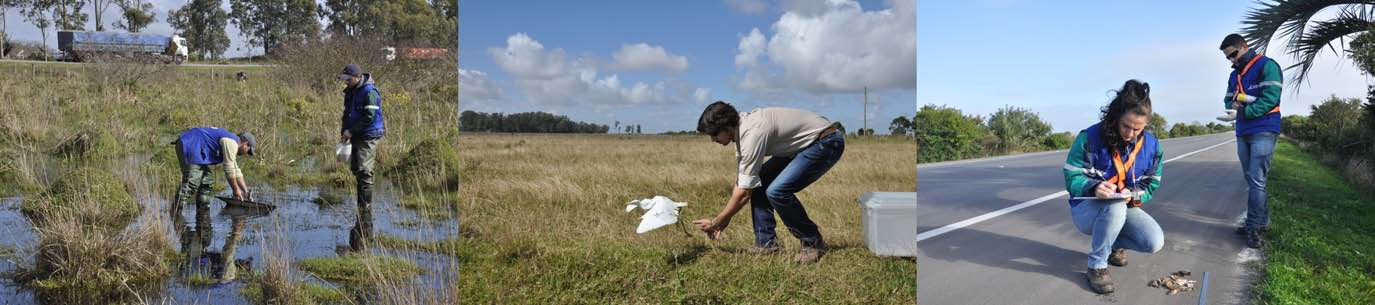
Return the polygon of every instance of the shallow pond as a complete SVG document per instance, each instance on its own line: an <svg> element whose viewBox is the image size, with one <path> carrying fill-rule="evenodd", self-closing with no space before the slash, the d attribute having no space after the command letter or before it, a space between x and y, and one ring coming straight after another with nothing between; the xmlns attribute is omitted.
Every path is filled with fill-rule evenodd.
<svg viewBox="0 0 1375 305"><path fill-rule="evenodd" d="M215 198L205 210L198 211L194 205L186 205L179 215L184 222L168 224L169 236L179 254L187 258L186 263L177 267L162 293L149 303L194 304L243 304L249 302L239 293L245 284L242 279L220 282L211 279L222 273L224 253L230 253L241 268L250 268L254 271L262 271L265 240L283 238L285 255L296 261L307 258L337 256L348 248L349 231L355 223L356 205L351 191L335 191L334 197L343 198L338 204L322 205L315 203L323 190L316 188L289 187L280 191L258 186L254 192L257 200L278 206L274 211L254 213L225 207L226 203ZM413 211L399 207L395 204L400 196L383 182L378 185L372 209L374 234L423 241L441 240L459 233L456 220L434 220L419 216ZM20 266L32 264L33 250L37 238L29 221L19 210L22 197L0 198L0 250L10 249L13 254L0 261L0 272L10 272ZM376 248L370 250L373 254L394 256L415 262L425 271L413 283L421 288L442 289L453 284L458 272L456 258L421 252ZM0 298L8 304L36 304L32 290L17 286L7 277L0 277ZM135 194L145 206L161 207L167 205L165 198ZM304 280L330 286L335 284L307 276ZM232 247L225 247L231 237L236 237ZM149 218L146 212L137 222L145 222Z"/></svg>

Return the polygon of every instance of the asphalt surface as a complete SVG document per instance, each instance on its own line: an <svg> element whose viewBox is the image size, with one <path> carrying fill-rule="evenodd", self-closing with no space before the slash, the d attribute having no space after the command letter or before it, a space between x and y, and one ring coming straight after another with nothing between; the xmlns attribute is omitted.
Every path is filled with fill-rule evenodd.
<svg viewBox="0 0 1375 305"><path fill-rule="evenodd" d="M1067 151L1037 153L982 159L918 165L918 262L918 304L1200 304L1200 289L1168 296L1163 289L1147 287L1147 282L1179 270L1190 270L1201 286L1204 272L1210 273L1205 304L1243 304L1249 302L1249 288L1253 276L1249 265L1258 257L1233 230L1245 210L1245 187L1236 154L1235 136L1230 132L1203 136L1162 140L1165 161L1162 182L1153 199L1143 207L1161 226L1165 234L1164 249L1152 255L1129 251L1127 267L1109 267L1117 292L1101 296L1091 291L1084 276L1090 236L1079 232L1071 221L1062 171Z"/></svg>

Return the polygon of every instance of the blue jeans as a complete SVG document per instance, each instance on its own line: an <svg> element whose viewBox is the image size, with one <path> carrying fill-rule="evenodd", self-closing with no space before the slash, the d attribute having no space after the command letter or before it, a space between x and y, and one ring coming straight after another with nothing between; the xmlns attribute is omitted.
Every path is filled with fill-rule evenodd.
<svg viewBox="0 0 1375 305"><path fill-rule="evenodd" d="M1073 222L1080 232L1091 235L1091 246L1088 256L1088 268L1106 268L1108 254L1115 249L1128 249L1139 252L1152 253L1159 251L1164 243L1163 231L1157 222L1140 208L1128 208L1124 200L1087 200L1071 208Z"/></svg>
<svg viewBox="0 0 1375 305"><path fill-rule="evenodd" d="M1245 224L1246 229L1256 229L1268 226L1269 220L1267 203L1266 180L1277 141L1277 134L1273 132L1262 132L1238 137L1237 141L1238 147L1237 152L1248 188L1247 210Z"/></svg>
<svg viewBox="0 0 1375 305"><path fill-rule="evenodd" d="M844 150L844 136L839 132L834 132L824 138L820 139L790 158L774 156L763 164L760 172L761 186L751 192L752 217L757 246L776 246L774 211L782 219L792 235L798 238L804 247L814 247L823 242L821 235L817 226L807 215L802 202L794 195L820 178L839 160Z"/></svg>

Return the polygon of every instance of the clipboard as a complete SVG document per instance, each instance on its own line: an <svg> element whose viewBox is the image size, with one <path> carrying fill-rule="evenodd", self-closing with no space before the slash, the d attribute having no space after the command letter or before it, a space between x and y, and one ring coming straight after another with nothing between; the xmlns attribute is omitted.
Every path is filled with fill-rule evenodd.
<svg viewBox="0 0 1375 305"><path fill-rule="evenodd" d="M1079 197L1070 197L1071 200L1122 200L1131 199L1134 195L1138 195L1140 194L1126 193L1117 193L1115 196L1107 198L1100 198L1095 196Z"/></svg>

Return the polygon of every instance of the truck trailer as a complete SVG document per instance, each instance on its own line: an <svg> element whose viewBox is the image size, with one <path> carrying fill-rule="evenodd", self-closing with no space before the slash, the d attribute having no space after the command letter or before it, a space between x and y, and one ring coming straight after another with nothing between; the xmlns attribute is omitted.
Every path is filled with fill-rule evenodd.
<svg viewBox="0 0 1375 305"><path fill-rule="evenodd" d="M186 39L177 35L169 36L153 34L135 33L68 31L58 31L58 48L64 60L80 62L115 61L151 63L171 63L180 64L188 58L188 50L186 44Z"/></svg>

